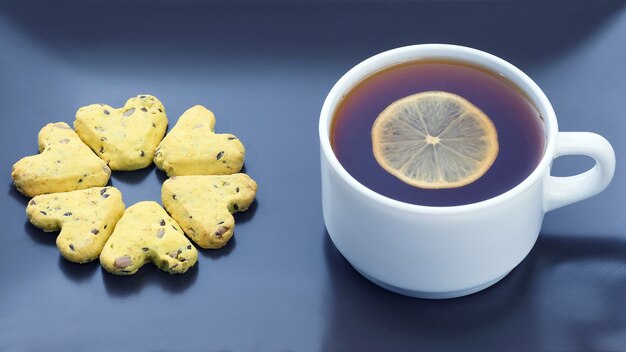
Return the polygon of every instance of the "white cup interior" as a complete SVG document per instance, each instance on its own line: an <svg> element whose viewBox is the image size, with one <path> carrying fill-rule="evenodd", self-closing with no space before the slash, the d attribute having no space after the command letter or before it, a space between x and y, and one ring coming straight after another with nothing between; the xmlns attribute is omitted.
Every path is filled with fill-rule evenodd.
<svg viewBox="0 0 626 352"><path fill-rule="evenodd" d="M554 157L558 130L556 117L552 107L546 96L536 83L515 66L493 55L474 49L461 46L442 44L419 44L390 50L376 55L365 60L354 67L338 80L329 93L323 105L320 117L319 128L321 151L333 169L350 185L369 198L403 210L434 213L449 213L470 211L492 206L522 192L546 173L549 168ZM495 197L480 202L462 205L446 207L435 207L410 204L387 197L373 191L361 184L348 173L339 162L332 149L330 141L331 125L337 108L342 99L357 85L362 81L377 72L389 67L410 61L423 60L449 60L466 63L483 68L500 75L513 84L532 102L543 118L546 137L546 144L543 157L533 172L522 182L510 190Z"/></svg>

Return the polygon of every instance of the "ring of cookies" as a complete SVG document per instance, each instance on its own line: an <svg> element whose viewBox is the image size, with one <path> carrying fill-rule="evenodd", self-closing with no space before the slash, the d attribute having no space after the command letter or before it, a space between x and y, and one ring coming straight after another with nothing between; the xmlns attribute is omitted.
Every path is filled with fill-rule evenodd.
<svg viewBox="0 0 626 352"><path fill-rule="evenodd" d="M184 273L197 262L198 254L191 241L201 248L216 249L223 247L233 236L235 225L233 213L247 210L255 198L258 184L247 175L239 172L243 166L246 148L235 135L214 133L215 117L212 112L199 105L187 110L166 136L168 122L164 107L155 96L140 95L128 100L122 108L116 109L104 104L95 104L83 107L77 111L73 129L64 122L50 123L42 128L38 136L39 154L25 157L12 166L12 179L17 190L31 199L26 208L27 217L32 224L46 232L60 231L55 242L63 258L76 263L87 263L99 258L103 268L112 274L127 275L136 273L140 267L149 262L170 273ZM147 167L153 162L170 177L162 185L161 195L164 208L156 202L143 201L126 208L120 190L107 184L113 170L133 171Z"/></svg>

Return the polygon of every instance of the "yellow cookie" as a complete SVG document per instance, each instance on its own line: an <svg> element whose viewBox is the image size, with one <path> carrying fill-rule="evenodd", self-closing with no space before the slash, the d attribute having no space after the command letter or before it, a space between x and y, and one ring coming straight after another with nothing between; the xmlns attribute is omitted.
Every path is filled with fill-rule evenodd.
<svg viewBox="0 0 626 352"><path fill-rule="evenodd" d="M161 269L170 273L184 273L197 262L197 251L185 236L178 225L165 211L158 203L150 201L143 201L135 204L127 209L117 224L113 233L105 245L100 256L100 263L108 272L119 275L129 275L134 273L147 262L151 261Z"/></svg>
<svg viewBox="0 0 626 352"><path fill-rule="evenodd" d="M120 191L113 187L95 187L89 189L60 193L41 195L34 197L29 203L26 209L27 216L33 225L47 232L61 231L56 240L57 246L62 256L71 262L82 263L91 261L97 258L119 219L122 215L125 208Z"/></svg>
<svg viewBox="0 0 626 352"><path fill-rule="evenodd" d="M74 126L81 139L101 158L106 161L112 170L135 170L147 167L151 164L155 148L164 136L168 122L163 106L157 98L149 95L140 95L127 101L124 107L117 109L101 104L94 104L80 108L77 112Z"/></svg>
<svg viewBox="0 0 626 352"><path fill-rule="evenodd" d="M12 179L18 191L27 196L32 197L40 194L71 191L106 185L112 172L107 165L100 159L83 143L79 137L66 123L59 122L48 124L42 128L38 136L38 142L40 154L23 158L14 164L12 170Z"/></svg>
<svg viewBox="0 0 626 352"><path fill-rule="evenodd" d="M240 171L244 162L245 148L239 139L231 134L214 134L215 117L213 113L202 106L196 105L185 112L179 119L177 123L157 147L154 157L154 161L157 167L166 172L168 176L195 175L223 175L236 173Z"/></svg>
<svg viewBox="0 0 626 352"><path fill-rule="evenodd" d="M183 176L173 177L165 181L162 187L162 202L169 213L178 222L189 237L202 248L222 248L233 235L235 223L232 213L246 210L254 200L257 189L257 183L245 174L240 174L216 176Z"/></svg>

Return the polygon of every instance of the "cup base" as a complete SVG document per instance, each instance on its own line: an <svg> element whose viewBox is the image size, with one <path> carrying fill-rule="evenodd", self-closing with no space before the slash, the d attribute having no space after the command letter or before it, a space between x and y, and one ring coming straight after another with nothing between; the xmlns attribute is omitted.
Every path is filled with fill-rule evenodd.
<svg viewBox="0 0 626 352"><path fill-rule="evenodd" d="M465 289L455 291L439 292L429 292L408 290L387 284L366 274L353 265L354 268L362 275L370 281L383 288L398 294L416 298L431 299L444 299L455 298L469 295L480 291L494 285L510 273L510 271L499 277L480 285Z"/></svg>

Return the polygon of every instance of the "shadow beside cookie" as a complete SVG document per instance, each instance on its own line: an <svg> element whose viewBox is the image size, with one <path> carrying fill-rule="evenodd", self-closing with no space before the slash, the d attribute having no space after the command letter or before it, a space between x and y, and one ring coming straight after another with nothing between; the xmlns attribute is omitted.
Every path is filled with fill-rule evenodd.
<svg viewBox="0 0 626 352"><path fill-rule="evenodd" d="M134 185L141 183L147 177L151 174L153 169L155 169L155 164L151 164L147 167L142 169L131 171L113 171L110 182L112 186L113 185L118 182Z"/></svg>
<svg viewBox="0 0 626 352"><path fill-rule="evenodd" d="M228 241L224 247L217 249L204 249L200 248L196 245L199 253L203 256L211 259L216 260L220 258L228 256L232 252L236 246L236 228L235 233L232 238Z"/></svg>
<svg viewBox="0 0 626 352"><path fill-rule="evenodd" d="M159 285L166 291L172 294L176 294L181 293L188 289L197 279L199 269L198 267L199 263L190 268L185 274L175 275L177 274L170 274L159 269L151 263L146 263L137 273L127 276L120 276L111 274L102 268L101 269L104 285L108 294L113 297L128 297L140 293L144 287L154 285Z"/></svg>
<svg viewBox="0 0 626 352"><path fill-rule="evenodd" d="M39 229L33 226L27 219L24 224L24 229L26 234L36 243L51 246L56 246L56 239L60 231L48 232L44 232L43 230Z"/></svg>
<svg viewBox="0 0 626 352"><path fill-rule="evenodd" d="M80 264L74 263L67 260L59 255L58 265L64 276L74 282L81 282L93 276L99 266L99 260L97 259L91 262Z"/></svg>
<svg viewBox="0 0 626 352"><path fill-rule="evenodd" d="M168 177L167 173L155 167L155 172L157 179L161 184L166 181L169 177Z"/></svg>
<svg viewBox="0 0 626 352"><path fill-rule="evenodd" d="M259 203L257 199L255 199L250 205L246 211L241 212L237 212L233 214L236 224L240 224L245 223L251 220L254 216L258 207L258 203Z"/></svg>
<svg viewBox="0 0 626 352"><path fill-rule="evenodd" d="M18 201L25 207L27 206L29 199L29 198L23 195L18 191L17 190L12 182L8 185L9 190L8 191L8 195Z"/></svg>

